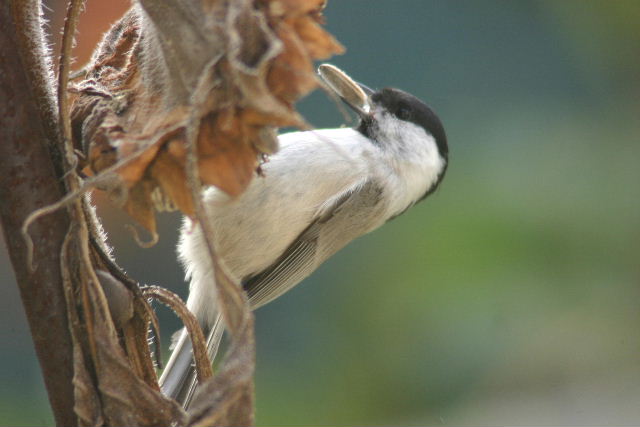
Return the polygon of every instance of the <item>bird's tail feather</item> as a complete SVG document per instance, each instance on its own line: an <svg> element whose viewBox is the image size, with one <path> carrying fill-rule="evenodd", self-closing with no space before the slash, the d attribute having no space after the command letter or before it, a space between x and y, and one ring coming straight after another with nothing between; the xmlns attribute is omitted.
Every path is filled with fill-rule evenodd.
<svg viewBox="0 0 640 427"><path fill-rule="evenodd" d="M183 408L188 409L198 384L192 352L192 343L184 327L179 338L163 372L159 381L162 392L167 396L179 402ZM207 349L209 357L212 362L217 354L224 330L224 324L219 314L211 327L204 331L207 337Z"/></svg>

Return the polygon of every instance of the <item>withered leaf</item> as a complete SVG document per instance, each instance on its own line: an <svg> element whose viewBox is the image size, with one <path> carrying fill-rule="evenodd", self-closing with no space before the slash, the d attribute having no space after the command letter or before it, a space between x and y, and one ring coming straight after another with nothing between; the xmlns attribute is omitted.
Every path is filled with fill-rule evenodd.
<svg viewBox="0 0 640 427"><path fill-rule="evenodd" d="M78 417L78 425L139 425L143 426L166 425L177 422L181 423L186 419L186 415L176 402L163 396L159 389L151 387L146 381L134 373L121 345L111 317L109 306L99 280L88 271L85 265L77 261L76 255L82 252L82 246L86 243L70 231L64 244L62 258L65 263L65 296L74 357L74 374L73 381L75 402L74 411ZM146 334L146 327L141 331Z"/></svg>

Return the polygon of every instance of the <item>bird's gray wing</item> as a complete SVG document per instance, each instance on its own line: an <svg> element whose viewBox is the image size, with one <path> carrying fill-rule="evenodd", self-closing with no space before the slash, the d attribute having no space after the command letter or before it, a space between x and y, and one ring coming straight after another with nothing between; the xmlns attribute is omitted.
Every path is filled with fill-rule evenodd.
<svg viewBox="0 0 640 427"><path fill-rule="evenodd" d="M313 222L292 242L284 253L268 268L243 280L243 287L248 293L251 305L254 309L271 301L284 293L314 271L323 261L354 239L380 225L385 220L380 216L384 207L381 202L381 188L372 181L364 181L334 197L325 209L321 210ZM160 380L161 387L164 393L188 407L197 385L197 381L192 360L191 343L184 330ZM208 349L210 357L214 359L224 328L219 316L215 325L208 332Z"/></svg>
<svg viewBox="0 0 640 427"><path fill-rule="evenodd" d="M382 222L380 217L384 207L381 202L381 188L373 181L367 180L356 185L336 196L328 206L320 212L314 221L294 240L283 254L270 266L264 270L245 278L241 283L248 294L251 305L254 309L271 301L284 293L308 276L324 261L355 238L379 226Z"/></svg>

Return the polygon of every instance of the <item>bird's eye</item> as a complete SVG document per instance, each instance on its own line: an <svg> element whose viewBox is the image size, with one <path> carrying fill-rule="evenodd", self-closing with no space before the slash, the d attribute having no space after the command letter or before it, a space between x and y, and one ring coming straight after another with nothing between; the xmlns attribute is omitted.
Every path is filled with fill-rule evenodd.
<svg viewBox="0 0 640 427"><path fill-rule="evenodd" d="M399 106L396 112L396 116L400 119L402 120L406 120L410 118L411 113L409 109L405 106Z"/></svg>

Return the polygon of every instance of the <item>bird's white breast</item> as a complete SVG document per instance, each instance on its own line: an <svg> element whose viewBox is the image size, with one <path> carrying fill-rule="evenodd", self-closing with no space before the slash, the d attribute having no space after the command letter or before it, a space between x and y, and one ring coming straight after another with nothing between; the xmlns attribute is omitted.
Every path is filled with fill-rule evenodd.
<svg viewBox="0 0 640 427"><path fill-rule="evenodd" d="M369 173L368 163L364 160L376 154L368 140L352 128L344 128L283 134L279 138L281 148L263 167L265 177L255 177L246 191L236 199L231 199L216 188L207 189L204 196L209 216L213 224L216 248L225 265L235 280L242 280L245 276L262 271L272 264L310 223L318 211L327 200L354 185ZM188 305L194 313L212 312L205 307L197 307L200 301L209 304L216 299L211 266L199 227L193 227L190 220L186 219L178 250L186 269L187 276L191 278L191 288Z"/></svg>

